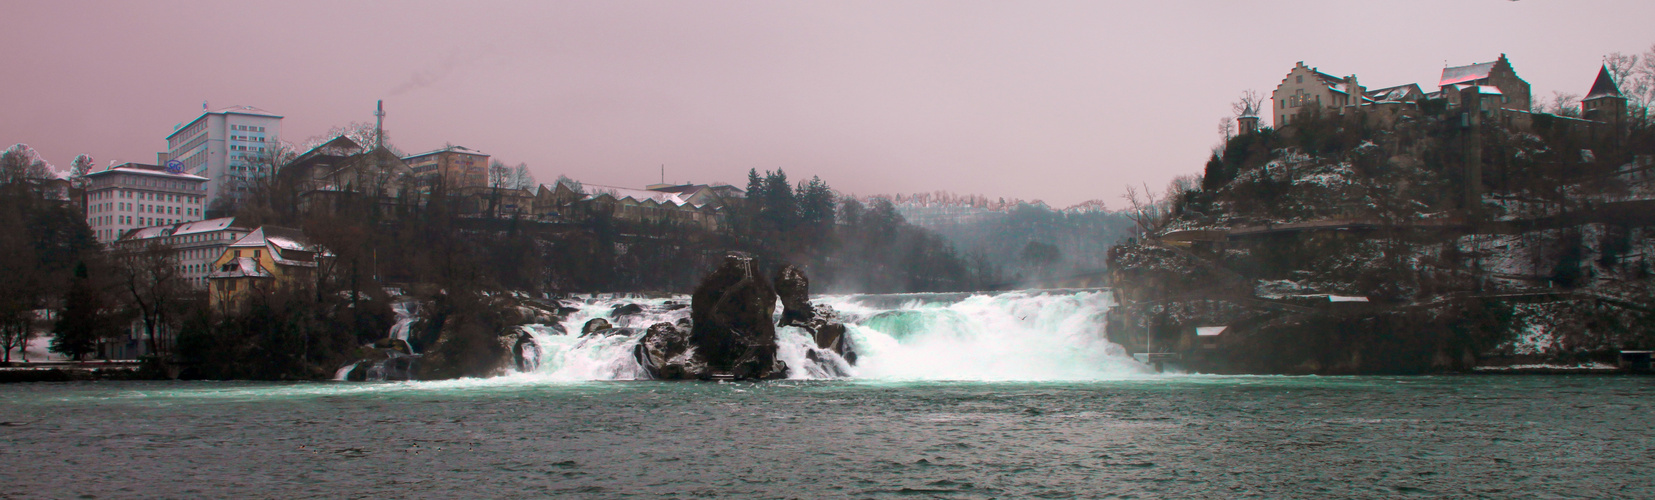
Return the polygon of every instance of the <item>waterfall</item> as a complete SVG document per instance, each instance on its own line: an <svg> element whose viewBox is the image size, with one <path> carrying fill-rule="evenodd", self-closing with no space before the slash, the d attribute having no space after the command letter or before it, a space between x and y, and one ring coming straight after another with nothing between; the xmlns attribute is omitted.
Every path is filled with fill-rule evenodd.
<svg viewBox="0 0 1655 500"><path fill-rule="evenodd" d="M414 348L409 340L409 336L412 325L417 319L418 302L413 300L401 300L392 304L393 311L396 315L396 321L387 334L387 338L399 341L408 349L409 355L393 349L378 349L385 359L362 360L343 367L336 371L334 380L349 380L352 372L360 368L364 370L357 380L377 381L394 380L411 380L414 376Z"/></svg>
<svg viewBox="0 0 1655 500"><path fill-rule="evenodd" d="M333 380L338 381L347 381L349 373L357 367L362 362L358 361L342 367L337 370Z"/></svg>
<svg viewBox="0 0 1655 500"><path fill-rule="evenodd" d="M956 380L1091 380L1124 378L1149 374L1150 369L1132 360L1121 346L1108 342L1103 334L1104 320L1110 299L1107 291L1052 290L980 294L924 294L817 296L812 302L833 307L847 327L846 335L860 357L854 366L832 351L817 348L808 331L795 327L778 327L778 358L788 363L790 379ZM658 322L675 322L689 316L688 297L668 299L618 299L590 297L559 325L562 331L549 325L527 325L539 348L540 362L530 377L558 380L630 380L649 378L632 353L647 327ZM580 336L581 329L590 319L604 318L617 328L615 335ZM615 316L616 306L637 304L643 311Z"/></svg>
<svg viewBox="0 0 1655 500"><path fill-rule="evenodd" d="M959 298L957 294L915 295L895 307L882 307L878 296L863 301L855 297L822 300L855 320L847 322L849 333L861 356L855 369L857 378L913 380L1092 380L1118 378L1147 373L1146 367L1132 360L1121 346L1108 342L1104 334L1104 321L1110 299L1106 291L1021 291L990 295L972 295Z"/></svg>
<svg viewBox="0 0 1655 500"><path fill-rule="evenodd" d="M406 343L411 354L416 354L409 339L410 328L417 318L415 313L419 302L412 300L403 300L394 303L392 307L397 319L389 333L390 338L400 340Z"/></svg>

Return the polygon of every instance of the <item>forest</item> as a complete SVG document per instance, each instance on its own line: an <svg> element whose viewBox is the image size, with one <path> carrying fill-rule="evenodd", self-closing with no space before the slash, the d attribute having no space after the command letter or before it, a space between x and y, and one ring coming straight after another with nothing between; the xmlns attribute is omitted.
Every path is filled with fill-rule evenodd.
<svg viewBox="0 0 1655 500"><path fill-rule="evenodd" d="M237 198L215 202L212 210L251 227L266 225L296 228L327 251L312 281L303 287L262 290L242 308L213 311L205 291L185 284L171 251L158 245L111 251L96 242L75 202L78 175L71 172L67 193L53 190L62 180L31 148L17 144L0 155L0 183L0 272L11 278L0 283L0 344L13 352L30 338L52 331L52 350L75 359L96 358L103 340L142 336L156 372L166 376L272 379L325 377L360 348L383 338L392 322L393 292L438 298L458 316L497 321L490 297L511 294L554 300L574 294L599 293L687 294L727 251L749 252L767 267L791 263L805 270L818 293L962 291L980 289L1001 279L988 269L973 266L942 235L907 223L889 200L862 201L838 196L819 176L794 184L784 171L750 171L745 199L727 200L728 231L710 231L700 226L629 222L597 210L579 220L550 222L510 217L462 216L441 182L404 194L391 203L367 196L303 210L294 202L300 185L279 169Z"/></svg>

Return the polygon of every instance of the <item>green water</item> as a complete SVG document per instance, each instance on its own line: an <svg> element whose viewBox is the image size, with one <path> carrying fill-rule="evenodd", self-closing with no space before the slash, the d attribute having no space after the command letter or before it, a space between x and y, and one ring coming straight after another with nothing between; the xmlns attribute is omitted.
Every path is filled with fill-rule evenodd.
<svg viewBox="0 0 1655 500"><path fill-rule="evenodd" d="M0 386L0 497L196 498L387 497L626 498L701 497L784 498L1655 498L1654 378L1478 376L1474 377L1168 377L1106 382L1016 383L814 381L749 384L625 382L556 383L517 378L431 383L108 383L18 384Z"/></svg>

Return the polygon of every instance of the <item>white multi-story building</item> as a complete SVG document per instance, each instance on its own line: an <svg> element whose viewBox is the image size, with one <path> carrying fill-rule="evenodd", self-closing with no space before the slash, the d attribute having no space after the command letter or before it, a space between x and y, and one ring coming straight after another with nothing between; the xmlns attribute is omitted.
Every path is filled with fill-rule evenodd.
<svg viewBox="0 0 1655 500"><path fill-rule="evenodd" d="M110 244L136 228L202 220L207 198L207 178L191 174L169 172L160 166L131 163L126 163L86 175L88 183L85 194L86 218L99 243Z"/></svg>
<svg viewBox="0 0 1655 500"><path fill-rule="evenodd" d="M235 217L213 219L140 228L126 233L116 244L118 251L140 251L153 242L173 251L183 278L189 285L204 288L208 285L207 277L212 270L212 263L221 256L230 245L250 233L253 229L237 224Z"/></svg>
<svg viewBox="0 0 1655 500"><path fill-rule="evenodd" d="M184 172L208 178L207 196L208 202L226 194L234 194L245 190L251 181L271 174L269 165L256 161L261 157L273 152L280 133L281 116L250 106L236 106L212 111L206 111L192 121L177 127L167 138L167 149L164 159L179 162Z"/></svg>

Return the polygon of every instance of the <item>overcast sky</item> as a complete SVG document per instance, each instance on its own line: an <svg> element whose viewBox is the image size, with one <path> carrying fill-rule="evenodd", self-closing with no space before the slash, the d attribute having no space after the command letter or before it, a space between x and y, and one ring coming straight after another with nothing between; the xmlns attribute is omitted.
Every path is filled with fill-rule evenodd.
<svg viewBox="0 0 1655 500"><path fill-rule="evenodd" d="M388 135L403 150L416 153L452 143L480 150L510 164L526 163L544 183L562 174L593 184L640 186L658 181L663 163L668 182L744 184L747 170L784 168L793 179L818 175L843 192L861 194L932 191L1044 200L1059 207L1097 198L1119 207L1124 184L1146 183L1158 189L1176 175L1200 172L1231 101L1244 89L1272 90L1297 60L1338 76L1354 73L1369 88L1416 82L1431 91L1443 66L1485 62L1505 53L1540 101L1555 91L1586 93L1605 54L1644 52L1655 42L1655 1L1433 0L1365 2L1096 2L807 2L631 1L547 2L278 1L274 2L2 1L0 9L0 143L28 143L61 168L82 152L99 160L152 162L174 126L198 117L202 106L252 105L284 116L284 140L299 142L353 121L371 122L375 99L386 99Z"/></svg>

